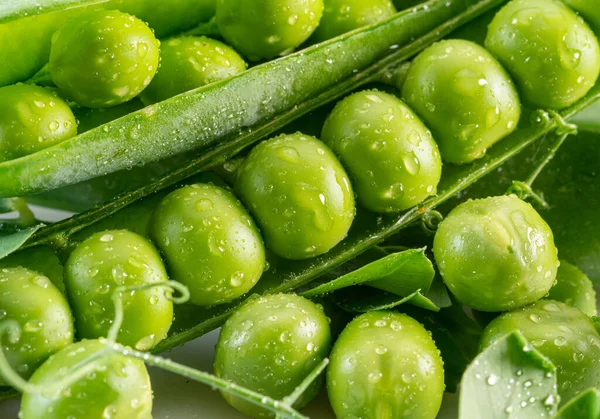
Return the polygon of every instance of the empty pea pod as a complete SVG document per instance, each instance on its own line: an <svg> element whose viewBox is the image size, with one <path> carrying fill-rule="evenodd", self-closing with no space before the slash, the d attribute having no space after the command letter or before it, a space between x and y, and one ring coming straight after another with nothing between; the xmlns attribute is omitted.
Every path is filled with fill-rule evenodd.
<svg viewBox="0 0 600 419"><path fill-rule="evenodd" d="M429 131L412 111L403 102L392 95L377 91L363 91L352 95L339 102L328 117L324 125L321 138L336 154L349 173L359 202L366 208L376 212L394 212L407 209L418 204L435 193L441 177L442 164L438 148Z"/></svg>
<svg viewBox="0 0 600 419"><path fill-rule="evenodd" d="M347 235L355 215L355 205L352 187L344 169L330 149L316 138L297 133L292 135L285 134L263 142L254 148L244 162L238 173L235 189L241 199L253 215L262 233L267 247L279 256L290 259L305 259L325 253L335 246Z"/></svg>
<svg viewBox="0 0 600 419"><path fill-rule="evenodd" d="M191 295L190 299L195 305L209 306L229 302L241 296L250 290L260 278L265 264L265 252L261 237L253 221L245 209L228 190L209 184L195 184L178 189L165 197L156 208L148 224L148 233L164 255L171 277L187 286Z"/></svg>
<svg viewBox="0 0 600 419"><path fill-rule="evenodd" d="M114 310L112 294L117 286L130 286L166 282L168 278L162 261L154 246L141 236L125 230L115 230L97 233L89 237L76 247L70 255L65 266L65 285L73 310L77 331L80 338L94 339L106 336L113 322ZM173 320L173 304L163 288L157 287L123 295L124 321L117 337L118 342L140 350L148 350L165 338Z"/></svg>

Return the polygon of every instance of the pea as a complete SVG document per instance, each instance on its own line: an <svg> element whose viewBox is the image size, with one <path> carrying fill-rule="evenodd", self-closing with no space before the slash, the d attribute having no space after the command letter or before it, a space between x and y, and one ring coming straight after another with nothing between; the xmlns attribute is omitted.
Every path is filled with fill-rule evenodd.
<svg viewBox="0 0 600 419"><path fill-rule="evenodd" d="M174 38L162 43L160 55L161 59L161 65L151 83L144 91L141 96L143 102L147 105L158 102L179 94L235 75L244 71L247 65L237 52L221 42L203 36L201 37L184 37Z"/></svg>
<svg viewBox="0 0 600 419"><path fill-rule="evenodd" d="M323 14L318 27L314 32L311 39L317 42L321 42L358 28L379 22L391 16L397 12L391 0L323 0L324 6Z"/></svg>
<svg viewBox="0 0 600 419"><path fill-rule="evenodd" d="M402 89L402 95L406 102L422 119L431 130L438 144L443 159L448 162L462 164L471 162L484 156L488 148L513 131L517 126L520 116L520 104L518 95L511 80L502 67L485 49L474 43L463 40L447 40L435 44L425 50L415 59L410 67Z"/></svg>
<svg viewBox="0 0 600 419"><path fill-rule="evenodd" d="M189 288L192 302L197 305L208 306L229 302L241 296L250 290L260 278L265 264L265 252L261 237L256 226L245 209L231 192L211 184L195 184L178 189L166 196L156 208L148 225L148 233L164 255L172 278L184 284Z"/></svg>
<svg viewBox="0 0 600 419"><path fill-rule="evenodd" d="M275 399L280 400L291 393L303 380L329 353L331 342L331 335L328 320L321 307L302 297L294 295L279 294L262 297L243 306L230 317L222 328L216 347L214 372L218 376ZM228 393L221 393L226 401L235 408L246 415L253 417L270 417L269 412L248 402L235 397ZM322 382L315 380L293 406L297 409L301 409L315 396Z"/></svg>
<svg viewBox="0 0 600 419"><path fill-rule="evenodd" d="M276 254L282 257L292 259L305 259L325 253L341 241L347 234L355 214L354 198L352 188L347 175L340 163L326 145L313 137L298 133L289 135L285 134L263 142L253 149L239 171L236 183L236 191L253 215L262 232L266 245Z"/></svg>
<svg viewBox="0 0 600 419"><path fill-rule="evenodd" d="M71 311L66 300L60 291L52 284L48 278L33 271L20 268L0 268L0 320L16 320L21 328L20 334L9 331L8 338L3 336L2 347L9 363L22 377L27 378L51 355L73 342L73 323ZM0 374L0 386L7 385Z"/></svg>
<svg viewBox="0 0 600 419"><path fill-rule="evenodd" d="M251 60L270 59L276 56L289 53L309 38L318 25L323 11L323 0L217 0L216 19L220 33L229 44Z"/></svg>
<svg viewBox="0 0 600 419"><path fill-rule="evenodd" d="M144 363L115 353L111 353L92 362L94 369L90 373L70 384L66 384L54 391L40 394L28 392L24 393L21 404L20 418L25 419L103 418L122 419L151 419L152 397L150 379ZM103 349L105 345L95 340L85 340L69 346L52 356L32 375L31 384L49 387L58 381L72 375L78 366Z"/></svg>
<svg viewBox="0 0 600 419"><path fill-rule="evenodd" d="M114 106L133 99L150 83L159 65L159 42L146 24L133 16L114 10L112 11L97 11L69 20L53 35L49 63L49 69L52 80L66 96L81 105L92 108Z"/></svg>
<svg viewBox="0 0 600 419"><path fill-rule="evenodd" d="M410 108L395 96L374 90L356 93L339 102L327 119L323 128L322 139L336 154L350 175L361 205L369 210L377 212L393 212L403 210L418 204L435 193L441 177L442 163L437 146L428 130Z"/></svg>
<svg viewBox="0 0 600 419"><path fill-rule="evenodd" d="M334 345L327 373L327 389L331 405L337 418L417 418L422 419L435 418L440 408L444 390L444 377L443 362L429 332L419 323L407 315L385 311L372 311L356 317L344 330Z"/></svg>
<svg viewBox="0 0 600 419"><path fill-rule="evenodd" d="M571 10L558 0L512 0L497 13L489 26L485 44L486 48L496 56L514 78L524 99L535 106L561 109L572 104L584 96L594 85L600 72L600 47L594 34L584 22Z"/></svg>
<svg viewBox="0 0 600 419"><path fill-rule="evenodd" d="M499 338L506 334L516 330L520 331L530 343L551 361L557 368L558 393L561 397L561 403L565 403L580 392L589 388L600 386L600 370L597 364L600 357L600 336L589 318L579 310L558 302L546 300L541 300L527 307L501 315L490 323L485 330L480 344L483 349Z"/></svg>
<svg viewBox="0 0 600 419"><path fill-rule="evenodd" d="M437 265L445 283L453 294L463 303L474 309L487 312L496 312L510 310L535 302L546 295L555 281L559 263L552 233L549 227L531 205L512 195L468 201L457 206L440 225L435 235L433 249Z"/></svg>
<svg viewBox="0 0 600 419"><path fill-rule="evenodd" d="M97 338L106 336L114 317L114 305L111 298L115 287L139 285L162 282L168 280L164 266L156 249L143 237L125 230L110 230L92 235L76 247L69 257L65 266L65 284L72 306L78 335L82 338ZM173 320L173 306L164 289L154 288L123 295L124 320L118 336L118 342L141 350L148 350L165 338Z"/></svg>
<svg viewBox="0 0 600 419"><path fill-rule="evenodd" d="M77 134L77 125L73 113L64 101L48 90L39 86L18 84L0 88L0 139L0 162L13 159L31 154L73 137Z"/></svg>
<svg viewBox="0 0 600 419"><path fill-rule="evenodd" d="M579 268L565 261L561 261L560 266L558 270L556 282L550 291L547 297L549 299L563 302L568 305L577 308L589 316L597 316L596 297L596 293L592 282Z"/></svg>

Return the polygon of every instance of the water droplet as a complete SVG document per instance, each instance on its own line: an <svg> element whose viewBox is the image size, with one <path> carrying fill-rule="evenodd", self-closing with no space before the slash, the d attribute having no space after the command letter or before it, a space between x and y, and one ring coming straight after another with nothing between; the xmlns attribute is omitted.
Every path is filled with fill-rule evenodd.
<svg viewBox="0 0 600 419"><path fill-rule="evenodd" d="M499 377L493 374L491 374L487 379L487 384L491 386L493 386L497 384L499 380Z"/></svg>
<svg viewBox="0 0 600 419"><path fill-rule="evenodd" d="M398 331L402 329L402 324L398 321L394 320L390 323L390 327L395 331Z"/></svg>
<svg viewBox="0 0 600 419"><path fill-rule="evenodd" d="M140 339L135 345L136 350L145 351L151 349L154 345L155 344L156 336L155 334L151 334Z"/></svg>
<svg viewBox="0 0 600 419"><path fill-rule="evenodd" d="M157 304L159 300L158 296L154 295L152 295L149 300L149 301L151 305L155 305Z"/></svg>
<svg viewBox="0 0 600 419"><path fill-rule="evenodd" d="M376 327L383 327L387 326L387 322L385 320L381 319L379 320L378 320L374 323Z"/></svg>
<svg viewBox="0 0 600 419"><path fill-rule="evenodd" d="M107 234L102 235L99 240L102 242L109 242L113 241L114 237L112 234L107 233Z"/></svg>
<svg viewBox="0 0 600 419"><path fill-rule="evenodd" d="M404 372L401 376L402 380L406 383L410 383L414 381L416 377L416 375L415 373Z"/></svg>
<svg viewBox="0 0 600 419"><path fill-rule="evenodd" d="M403 164L407 172L411 175L417 175L420 171L420 162L415 153L411 151L410 153L406 153L402 155Z"/></svg>
<svg viewBox="0 0 600 419"><path fill-rule="evenodd" d="M386 354L385 353L389 350L383 345L379 345L375 350L375 352L380 355Z"/></svg>
<svg viewBox="0 0 600 419"><path fill-rule="evenodd" d="M230 280L230 284L234 287L238 287L242 285L243 283L244 278L245 274L241 271L237 271L232 274Z"/></svg>
<svg viewBox="0 0 600 419"><path fill-rule="evenodd" d="M300 156L298 152L295 148L291 147L284 146L276 149L275 154L282 160L287 162L296 164L301 161Z"/></svg>
<svg viewBox="0 0 600 419"><path fill-rule="evenodd" d="M314 350L315 346L313 342L309 342L306 346L307 351L312 352Z"/></svg>
<svg viewBox="0 0 600 419"><path fill-rule="evenodd" d="M27 322L26 322L23 328L24 332L36 332L40 331L43 326L42 322L38 320L31 320Z"/></svg>
<svg viewBox="0 0 600 419"><path fill-rule="evenodd" d="M137 45L137 53L140 58L144 58L147 55L148 51L148 46L146 43L142 42L138 42Z"/></svg>
<svg viewBox="0 0 600 419"><path fill-rule="evenodd" d="M563 346L567 343L566 338L562 336L558 336L558 337L554 339L554 344L559 347Z"/></svg>
<svg viewBox="0 0 600 419"><path fill-rule="evenodd" d="M421 143L422 139L420 134L415 130L411 130L408 135L407 138L409 142L415 146L417 146Z"/></svg>
<svg viewBox="0 0 600 419"><path fill-rule="evenodd" d="M196 201L195 206L195 210L198 212L203 212L208 211L213 209L214 205L212 201L208 199L204 198L203 198Z"/></svg>
<svg viewBox="0 0 600 419"><path fill-rule="evenodd" d="M368 381L372 383L376 383L380 381L382 377L382 373L380 371L376 371L368 374Z"/></svg>
<svg viewBox="0 0 600 419"><path fill-rule="evenodd" d="M48 128L51 130L49 131L55 132L60 128L60 124L58 121L54 120L55 121L50 122L48 126Z"/></svg>
<svg viewBox="0 0 600 419"><path fill-rule="evenodd" d="M539 323L541 319L540 316L534 313L531 313L529 317L531 321L535 323Z"/></svg>

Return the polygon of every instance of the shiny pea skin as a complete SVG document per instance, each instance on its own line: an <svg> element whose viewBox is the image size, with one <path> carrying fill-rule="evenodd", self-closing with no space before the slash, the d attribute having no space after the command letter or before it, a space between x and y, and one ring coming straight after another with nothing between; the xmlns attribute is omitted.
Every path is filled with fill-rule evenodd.
<svg viewBox="0 0 600 419"><path fill-rule="evenodd" d="M64 296L51 282L48 278L38 273L24 268L0 268L0 321L7 320L13 320L17 322L21 330L17 333L10 330L2 336L2 349L11 367L24 378L29 378L34 371L51 355L72 343L74 335L72 313ZM0 386L7 385L0 372Z"/></svg>
<svg viewBox="0 0 600 419"><path fill-rule="evenodd" d="M327 252L345 238L352 223L355 213L354 197L351 184L345 171L335 156L325 144L313 137L298 133L285 134L261 143L253 149L240 169L236 181L236 191L251 213L260 228L267 247L279 256L290 259L304 259L320 255Z"/></svg>
<svg viewBox="0 0 600 419"><path fill-rule="evenodd" d="M280 401L291 393L304 379L329 353L331 342L331 336L328 319L323 312L322 307L300 296L288 294L278 294L262 297L243 306L230 317L222 328L216 347L214 371L217 376ZM233 396L229 393L221 392L228 403L244 414L255 418L273 416L267 410ZM316 395L322 383L321 379L316 380L308 388L293 406L297 409L302 409Z"/></svg>
<svg viewBox="0 0 600 419"><path fill-rule="evenodd" d="M21 411L19 415L21 419L107 418L118 419L151 419L152 393L149 375L143 361L126 357L120 354L110 352L92 362L93 371L72 383L66 384L54 391L42 393L25 392L21 402ZM96 340L85 340L68 346L48 359L33 375L30 382L36 386L49 387L56 382L72 375L80 364L104 349L104 345Z"/></svg>
<svg viewBox="0 0 600 419"><path fill-rule="evenodd" d="M100 10L69 20L53 35L50 53L49 69L52 80L65 96L83 106L93 108L114 106L131 100L149 85L157 70L159 62L159 42L146 24L133 16L117 11L104 11Z"/></svg>
<svg viewBox="0 0 600 419"><path fill-rule="evenodd" d="M238 51L251 60L270 59L280 55L284 55L291 52L309 38L319 24L323 10L323 0L217 0L216 19L220 32L224 39Z"/></svg>
<svg viewBox="0 0 600 419"><path fill-rule="evenodd" d="M595 3L588 0L561 0L572 9L581 15L584 19L591 27L595 31L596 35L600 35L600 10Z"/></svg>
<svg viewBox="0 0 600 419"><path fill-rule="evenodd" d="M20 83L0 88L0 150L0 162L25 156L59 143L77 135L77 124L73 113L66 103L55 94L42 87Z"/></svg>
<svg viewBox="0 0 600 419"><path fill-rule="evenodd" d="M143 102L147 105L161 101L190 90L224 79L228 78L245 71L247 65L235 50L219 41L202 36L203 37L182 37L170 39L162 43L160 52L161 62L160 67L149 86L144 90L141 96Z"/></svg>
<svg viewBox="0 0 600 419"><path fill-rule="evenodd" d="M592 281L577 267L563 260L560 263L555 284L550 291L547 297L549 299L559 301L578 309L588 316L597 316L596 297L596 293Z"/></svg>
<svg viewBox="0 0 600 419"><path fill-rule="evenodd" d="M497 312L515 309L534 302L545 296L555 282L559 262L552 232L547 224L531 205L512 195L466 201L459 205L442 221L435 235L433 249L437 265L445 283L456 298L473 309L488 312Z"/></svg>
<svg viewBox="0 0 600 419"><path fill-rule="evenodd" d="M191 294L191 302L204 307L229 302L248 292L258 281L263 271L265 263L265 250L259 231L247 211L231 192L211 184L195 184L178 189L166 196L157 207L148 224L148 233L165 257L171 277L187 286Z"/></svg>
<svg viewBox="0 0 600 419"><path fill-rule="evenodd" d="M443 364L440 353L427 330L419 323L407 315L388 311L372 311L357 317L348 324L334 345L330 358L330 364L327 370L327 389L331 405L337 418L363 418L368 419L391 418L406 418L431 419L435 418L440 408L445 387Z"/></svg>
<svg viewBox="0 0 600 419"><path fill-rule="evenodd" d="M442 163L438 148L430 132L415 114L401 100L390 94L374 90L359 92L347 97L338 103L325 122L321 138L339 158L344 167L348 170L360 204L371 211L380 212L394 212L407 209L420 203L430 196L435 194L441 177Z"/></svg>
<svg viewBox="0 0 600 419"><path fill-rule="evenodd" d="M164 265L156 249L145 238L126 230L110 230L92 235L77 246L70 255L65 266L65 286L73 310L77 332L80 338L92 339L106 336L113 322L115 313L112 294L117 286L133 286L164 282L168 280ZM122 295L124 319L117 338L118 342L142 351L148 350L165 338L173 320L173 304L164 288L157 287Z"/></svg>
<svg viewBox="0 0 600 419"><path fill-rule="evenodd" d="M600 47L596 37L587 24L559 0L512 0L499 11L489 25L485 45L490 52L495 55L513 77L524 100L535 106L546 108L561 109L572 104L584 96L594 85L600 72Z"/></svg>
<svg viewBox="0 0 600 419"><path fill-rule="evenodd" d="M469 163L484 156L488 148L512 132L516 128L520 118L521 107L517 91L510 78L502 67L490 53L480 46L472 42L463 40L447 40L435 44L423 51L412 63L402 87L402 96L406 102L422 119L426 126L430 128L437 143L443 160L452 163L460 164Z"/></svg>
<svg viewBox="0 0 600 419"><path fill-rule="evenodd" d="M600 358L600 336L589 318L579 310L568 306L560 302L548 300L542 300L524 308L503 314L491 322L485 329L481 342L482 349L489 345L506 334L516 330L520 331L529 342L555 365L557 369L558 392L561 398L561 403L564 404L580 392L592 387L600 387L600 369L598 365Z"/></svg>
<svg viewBox="0 0 600 419"><path fill-rule="evenodd" d="M319 25L313 34L311 39L315 42L321 42L335 37L342 34L383 20L395 14L396 10L391 0L323 0L324 4L324 10Z"/></svg>

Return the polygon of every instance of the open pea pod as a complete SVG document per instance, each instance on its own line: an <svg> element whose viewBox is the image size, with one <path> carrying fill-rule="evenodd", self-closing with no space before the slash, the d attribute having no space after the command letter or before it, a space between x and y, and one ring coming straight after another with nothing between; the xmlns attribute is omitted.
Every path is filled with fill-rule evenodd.
<svg viewBox="0 0 600 419"><path fill-rule="evenodd" d="M26 80L47 63L49 56L51 35L68 19L76 17L87 11L100 8L107 9L117 9L132 14L149 23L160 38L192 27L199 22L208 20L214 15L216 0L43 0L21 0L17 1L0 1L0 62L5 63L0 68L0 87Z"/></svg>
<svg viewBox="0 0 600 419"><path fill-rule="evenodd" d="M347 92L336 85L349 78L356 77L359 85L373 80L375 74L400 57L407 58L446 33L505 0L431 0L418 7L398 14L380 23L350 33L290 55L255 67L232 78L214 83L153 105L34 154L0 164L0 197L25 196L166 158L188 151L234 140L237 136L262 128L302 103L324 92L331 92L329 101ZM429 39L420 37L437 28ZM373 68L372 63L387 56L389 61L382 60ZM395 50L408 44L409 50ZM364 72L370 65L374 72Z"/></svg>

